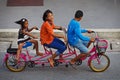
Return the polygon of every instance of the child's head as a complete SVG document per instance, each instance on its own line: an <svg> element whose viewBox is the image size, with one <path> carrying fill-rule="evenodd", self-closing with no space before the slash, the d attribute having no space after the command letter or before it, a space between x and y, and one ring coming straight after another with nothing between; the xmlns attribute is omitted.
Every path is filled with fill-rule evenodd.
<svg viewBox="0 0 120 80"><path fill-rule="evenodd" d="M16 23L22 26L20 27L22 28L28 28L28 20L24 18L21 19L21 20L14 22Z"/></svg>
<svg viewBox="0 0 120 80"><path fill-rule="evenodd" d="M80 20L81 20L83 16L83 12L81 10L77 10L75 14L75 18L78 18L80 22Z"/></svg>
<svg viewBox="0 0 120 80"><path fill-rule="evenodd" d="M45 11L43 15L43 21L49 21L53 22L54 19L52 11L48 9L48 10Z"/></svg>

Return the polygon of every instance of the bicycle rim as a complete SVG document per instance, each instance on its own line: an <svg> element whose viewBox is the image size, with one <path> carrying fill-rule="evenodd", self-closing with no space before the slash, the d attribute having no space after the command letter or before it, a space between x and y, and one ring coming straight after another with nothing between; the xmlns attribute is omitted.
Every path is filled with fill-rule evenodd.
<svg viewBox="0 0 120 80"><path fill-rule="evenodd" d="M90 63L90 67L93 71L98 72L102 72L106 70L109 66L110 64L110 60L107 55L103 54L101 55L100 55L96 58L91 60Z"/></svg>
<svg viewBox="0 0 120 80"><path fill-rule="evenodd" d="M17 63L16 63L14 58L9 57L6 61L6 66L10 71L15 72L19 72L24 70L26 66L26 65L25 61L21 58L19 62Z"/></svg>

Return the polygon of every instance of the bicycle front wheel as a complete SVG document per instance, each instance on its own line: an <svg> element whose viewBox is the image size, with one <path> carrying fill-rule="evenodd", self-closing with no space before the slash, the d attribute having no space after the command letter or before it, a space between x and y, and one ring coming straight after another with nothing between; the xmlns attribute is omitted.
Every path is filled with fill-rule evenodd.
<svg viewBox="0 0 120 80"><path fill-rule="evenodd" d="M7 68L11 71L14 72L19 72L24 70L26 66L26 64L25 62L21 57L19 62L17 62L15 60L15 55L12 55L8 57L5 63Z"/></svg>
<svg viewBox="0 0 120 80"><path fill-rule="evenodd" d="M109 66L110 64L110 60L108 56L104 54L102 54L98 56L90 61L90 65L89 66L91 69L92 70L95 72L102 72L106 70Z"/></svg>

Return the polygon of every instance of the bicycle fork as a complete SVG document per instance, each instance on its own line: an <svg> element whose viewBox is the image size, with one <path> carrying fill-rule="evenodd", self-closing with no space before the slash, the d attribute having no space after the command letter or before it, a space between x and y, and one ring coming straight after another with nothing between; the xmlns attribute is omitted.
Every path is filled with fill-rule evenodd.
<svg viewBox="0 0 120 80"><path fill-rule="evenodd" d="M97 54L93 54L93 56L92 54L88 60L88 66L90 66L90 63L92 60L98 58L98 55ZM100 63L99 59L97 59L98 63L99 65Z"/></svg>

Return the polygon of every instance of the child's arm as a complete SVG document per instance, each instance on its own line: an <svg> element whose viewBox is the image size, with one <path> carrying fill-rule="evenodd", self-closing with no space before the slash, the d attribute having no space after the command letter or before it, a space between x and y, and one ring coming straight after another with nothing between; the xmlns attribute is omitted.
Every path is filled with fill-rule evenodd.
<svg viewBox="0 0 120 80"><path fill-rule="evenodd" d="M85 32L91 33L93 31L91 30L87 30L82 28L81 31L83 33L87 33Z"/></svg>
<svg viewBox="0 0 120 80"><path fill-rule="evenodd" d="M54 29L62 30L61 29L63 28L60 26L55 26Z"/></svg>
<svg viewBox="0 0 120 80"><path fill-rule="evenodd" d="M59 26L55 26L54 29L63 30L67 30L63 27Z"/></svg>
<svg viewBox="0 0 120 80"><path fill-rule="evenodd" d="M48 23L46 28L48 32L48 34L52 35L53 37L62 38L66 41L67 41L66 37L63 35L59 34L55 34L53 31L53 30L49 24ZM59 29L61 27L54 26L54 29Z"/></svg>
<svg viewBox="0 0 120 80"><path fill-rule="evenodd" d="M67 39L64 35L52 33L54 34L52 34L54 37L63 38L66 43L67 41ZM62 30L65 29L60 26L55 26L54 29Z"/></svg>
<svg viewBox="0 0 120 80"><path fill-rule="evenodd" d="M66 43L67 41L67 39L64 35L58 34L53 33L52 36L55 37L59 38L63 38Z"/></svg>
<svg viewBox="0 0 120 80"><path fill-rule="evenodd" d="M36 29L39 29L35 26L30 29L28 29L28 32L30 32L34 29L38 30Z"/></svg>
<svg viewBox="0 0 120 80"><path fill-rule="evenodd" d="M27 32L24 30L22 30L22 33L31 37L36 39L39 38L33 35L28 32Z"/></svg>
<svg viewBox="0 0 120 80"><path fill-rule="evenodd" d="M88 30L81 28L81 32L84 33L88 32Z"/></svg>

